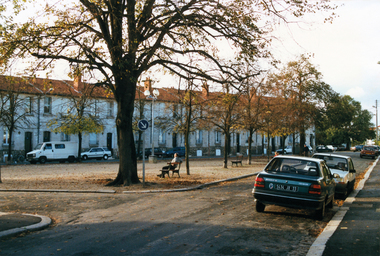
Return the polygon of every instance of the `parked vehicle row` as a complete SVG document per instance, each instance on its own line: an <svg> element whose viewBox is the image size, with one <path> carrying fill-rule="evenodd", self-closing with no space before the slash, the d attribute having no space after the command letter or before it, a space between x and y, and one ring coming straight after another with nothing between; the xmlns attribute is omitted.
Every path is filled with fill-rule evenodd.
<svg viewBox="0 0 380 256"><path fill-rule="evenodd" d="M356 172L353 161L349 156L326 153L316 153L311 157L289 156L278 156L273 158L267 165L262 172L257 175L252 192L255 199L257 212L264 212L266 205L275 205L293 208L310 209L315 210L317 219L323 219L326 206L332 208L335 195L343 197L344 200L352 190L353 191L356 179Z"/></svg>

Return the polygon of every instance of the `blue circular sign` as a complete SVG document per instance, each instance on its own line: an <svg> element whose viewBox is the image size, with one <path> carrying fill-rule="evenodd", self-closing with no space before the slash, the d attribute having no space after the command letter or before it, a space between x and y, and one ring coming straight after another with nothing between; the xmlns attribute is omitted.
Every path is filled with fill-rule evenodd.
<svg viewBox="0 0 380 256"><path fill-rule="evenodd" d="M140 120L138 123L138 128L142 131L144 131L148 129L149 125L148 121L144 120Z"/></svg>

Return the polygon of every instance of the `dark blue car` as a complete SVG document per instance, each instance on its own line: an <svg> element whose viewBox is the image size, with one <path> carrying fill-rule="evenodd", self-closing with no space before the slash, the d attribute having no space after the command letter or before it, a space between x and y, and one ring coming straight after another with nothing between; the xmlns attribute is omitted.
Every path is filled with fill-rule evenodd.
<svg viewBox="0 0 380 256"><path fill-rule="evenodd" d="M256 178L254 188L252 192L256 202L256 208L257 212L263 212L266 205L275 205L293 208L311 209L316 211L316 216L319 220L324 218L326 206L332 208L333 206L335 191L335 185L334 177L340 177L331 173L324 160L320 159L304 157L298 157L276 156L268 164L263 171L258 174Z"/></svg>
<svg viewBox="0 0 380 256"><path fill-rule="evenodd" d="M174 157L174 154L177 153L181 158L181 156L185 156L185 147L175 147L171 149L170 149L165 152L165 157Z"/></svg>

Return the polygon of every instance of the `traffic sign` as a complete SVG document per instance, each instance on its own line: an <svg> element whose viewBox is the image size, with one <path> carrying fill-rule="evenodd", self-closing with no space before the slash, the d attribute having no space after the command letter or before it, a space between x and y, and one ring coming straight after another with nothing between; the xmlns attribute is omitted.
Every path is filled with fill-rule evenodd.
<svg viewBox="0 0 380 256"><path fill-rule="evenodd" d="M142 131L143 131L147 130L149 126L148 121L144 120L140 120L138 123L138 128Z"/></svg>

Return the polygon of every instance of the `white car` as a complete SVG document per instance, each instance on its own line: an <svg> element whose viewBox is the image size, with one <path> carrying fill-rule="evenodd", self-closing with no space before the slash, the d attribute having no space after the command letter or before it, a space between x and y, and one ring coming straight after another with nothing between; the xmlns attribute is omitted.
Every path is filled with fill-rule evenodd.
<svg viewBox="0 0 380 256"><path fill-rule="evenodd" d="M339 177L334 179L336 183L336 193L341 194L345 199L348 195L354 188L355 181L356 177L355 173L356 173L352 159L348 156L340 155L325 153L317 153L313 155L313 158L317 158L322 159L325 161L331 172L331 173L335 174L335 173L339 175Z"/></svg>
<svg viewBox="0 0 380 256"><path fill-rule="evenodd" d="M281 148L277 149L276 152L278 152L280 154L292 154L292 146L286 146L284 149L284 150Z"/></svg>
<svg viewBox="0 0 380 256"><path fill-rule="evenodd" d="M81 153L81 157L83 160L92 159L96 159L100 160L102 159L107 160L110 156L111 158L112 154L110 150L104 147L95 147L97 148L92 148L85 152Z"/></svg>

